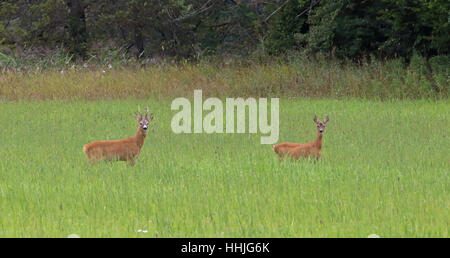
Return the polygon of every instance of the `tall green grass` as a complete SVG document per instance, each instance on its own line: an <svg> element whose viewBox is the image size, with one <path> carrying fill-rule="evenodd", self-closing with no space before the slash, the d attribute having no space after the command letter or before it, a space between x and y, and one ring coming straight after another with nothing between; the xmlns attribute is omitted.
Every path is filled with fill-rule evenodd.
<svg viewBox="0 0 450 258"><path fill-rule="evenodd" d="M449 237L450 206L449 149L450 106L448 101L390 101L386 102L353 100L291 100L281 97L280 116L280 141L306 142L314 139L316 130L311 118L316 114L322 119L326 115L331 116L323 140L323 159L316 163L307 160L280 163L269 145L261 145L259 134L173 134L170 127L172 114L169 101L153 99L146 100L105 100L94 102L79 100L0 103L0 237L63 237L75 233L82 237L367 237L370 233L384 237ZM155 116L141 154L135 166L131 167L122 162L89 164L81 149L83 145L93 140L116 139L133 135L137 127L132 114L138 106L148 105ZM132 82L142 80L122 71L122 75ZM82 80L94 78L95 73L88 73ZM58 74L48 76L50 82ZM76 72L68 77L76 79ZM146 75L150 71L139 71Z"/></svg>

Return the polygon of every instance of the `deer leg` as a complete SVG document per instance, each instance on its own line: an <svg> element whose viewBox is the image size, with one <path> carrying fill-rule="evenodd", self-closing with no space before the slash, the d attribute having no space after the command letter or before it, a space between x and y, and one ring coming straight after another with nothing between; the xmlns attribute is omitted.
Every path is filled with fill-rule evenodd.
<svg viewBox="0 0 450 258"><path fill-rule="evenodd" d="M88 156L88 162L91 164L95 164L96 160L96 159L91 156Z"/></svg>

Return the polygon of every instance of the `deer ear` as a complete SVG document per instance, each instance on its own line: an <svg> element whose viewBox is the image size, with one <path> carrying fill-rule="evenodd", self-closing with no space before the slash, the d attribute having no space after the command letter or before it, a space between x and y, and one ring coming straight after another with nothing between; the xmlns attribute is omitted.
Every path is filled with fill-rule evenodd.
<svg viewBox="0 0 450 258"><path fill-rule="evenodd" d="M135 118L138 123L140 120L140 118L138 114L136 113L134 113Z"/></svg>
<svg viewBox="0 0 450 258"><path fill-rule="evenodd" d="M318 123L317 116L315 114L313 121L316 123Z"/></svg>
<svg viewBox="0 0 450 258"><path fill-rule="evenodd" d="M151 113L148 121L149 121L149 122L153 120L154 115L155 114Z"/></svg>
<svg viewBox="0 0 450 258"><path fill-rule="evenodd" d="M325 125L329 120L329 116L327 115L326 119L324 121Z"/></svg>

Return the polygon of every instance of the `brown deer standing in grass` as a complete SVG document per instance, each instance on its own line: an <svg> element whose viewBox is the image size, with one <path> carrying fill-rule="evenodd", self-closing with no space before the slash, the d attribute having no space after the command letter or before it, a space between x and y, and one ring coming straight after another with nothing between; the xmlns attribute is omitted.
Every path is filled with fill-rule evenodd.
<svg viewBox="0 0 450 258"><path fill-rule="evenodd" d="M82 148L91 163L103 160L107 160L114 161L112 160L128 161L130 165L134 165L136 159L139 155L145 139L147 132L148 127L153 118L153 113L148 117L148 108L147 106L145 117L143 117L141 112L138 109L139 115L135 112L135 118L139 124L139 126L135 136L130 137L118 140L113 140L97 141L87 144Z"/></svg>
<svg viewBox="0 0 450 258"><path fill-rule="evenodd" d="M276 154L280 157L280 163L286 155L294 159L298 159L300 157L311 157L319 159L321 156L322 141L323 131L324 133L326 123L329 121L328 115L323 122L319 122L315 115L314 120L317 126L317 132L318 132L316 140L312 142L302 144L285 142L279 144L273 145L273 149Z"/></svg>

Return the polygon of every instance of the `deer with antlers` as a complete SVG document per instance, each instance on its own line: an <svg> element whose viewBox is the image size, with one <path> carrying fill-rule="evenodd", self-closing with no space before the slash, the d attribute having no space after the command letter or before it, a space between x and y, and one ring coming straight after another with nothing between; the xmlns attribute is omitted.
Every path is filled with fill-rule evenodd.
<svg viewBox="0 0 450 258"><path fill-rule="evenodd" d="M323 133L325 129L325 126L329 120L328 115L323 122L319 122L316 115L313 120L317 126L317 138L312 142L302 144L286 142L274 145L273 144L273 149L276 154L280 157L280 162L284 160L282 159L286 156L290 157L294 159L297 159L301 157L311 157L319 159L321 157L322 139Z"/></svg>
<svg viewBox="0 0 450 258"><path fill-rule="evenodd" d="M135 159L139 156L140 152L145 140L149 124L153 118L153 113L148 117L148 107L146 107L146 113L144 118L139 108L138 111L139 114L135 113L135 118L139 125L135 136L130 137L118 140L113 140L97 141L84 145L83 150L86 155L91 163L95 163L96 161L107 160L113 160L128 161L130 165L134 165Z"/></svg>

